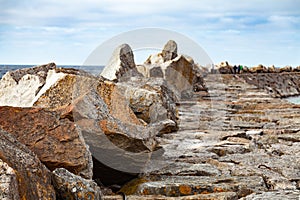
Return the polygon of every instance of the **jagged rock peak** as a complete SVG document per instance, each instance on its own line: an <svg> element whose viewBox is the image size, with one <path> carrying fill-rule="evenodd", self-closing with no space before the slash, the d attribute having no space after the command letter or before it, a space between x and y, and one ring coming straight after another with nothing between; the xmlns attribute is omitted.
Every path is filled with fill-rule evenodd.
<svg viewBox="0 0 300 200"><path fill-rule="evenodd" d="M110 59L108 64L106 65L101 74L101 76L110 80L117 81L130 77L135 76L139 76L141 75L137 70L135 65L133 52L131 48L128 44L122 44L115 49Z"/></svg>
<svg viewBox="0 0 300 200"><path fill-rule="evenodd" d="M164 62L171 60L177 57L177 43L173 40L169 40L165 45L162 51L162 55Z"/></svg>

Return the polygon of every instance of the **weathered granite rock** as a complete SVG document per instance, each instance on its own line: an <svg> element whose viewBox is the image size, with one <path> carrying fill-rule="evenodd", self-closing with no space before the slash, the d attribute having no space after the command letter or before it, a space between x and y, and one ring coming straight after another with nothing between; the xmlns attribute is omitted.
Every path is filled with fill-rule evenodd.
<svg viewBox="0 0 300 200"><path fill-rule="evenodd" d="M238 198L238 196L233 192L216 192L218 193L205 194L193 195L177 197L169 197L161 195L150 195L144 196L132 195L128 195L127 198L131 200L154 200L152 199L159 200L237 200ZM104 199L111 200L123 200L123 197L120 195L114 195L112 196L104 196Z"/></svg>
<svg viewBox="0 0 300 200"><path fill-rule="evenodd" d="M280 73L285 72L292 72L293 70L291 66L284 66L286 67L279 68L279 71Z"/></svg>
<svg viewBox="0 0 300 200"><path fill-rule="evenodd" d="M47 78L46 83L39 93L35 97L33 101L33 107L40 107L49 109L53 110L58 109L63 106L71 104L74 99L76 99L76 96L83 91L88 91L97 79L93 77L78 70L66 69L62 70L57 68L55 72L49 72Z"/></svg>
<svg viewBox="0 0 300 200"><path fill-rule="evenodd" d="M66 199L91 200L101 200L101 192L100 188L94 181L85 179L79 176L73 174L67 170L63 168L58 168L53 171L53 184L56 191L57 197L57 199L61 199L62 200Z"/></svg>
<svg viewBox="0 0 300 200"><path fill-rule="evenodd" d="M249 68L249 72L252 73L267 73L268 71L268 69L264 66L261 64L255 67Z"/></svg>
<svg viewBox="0 0 300 200"><path fill-rule="evenodd" d="M32 106L33 102L32 102L34 98L46 82L46 78L49 71L53 71L56 67L54 63L50 63L50 64L38 66L37 67L20 69L12 72L8 72L4 75L0 81L0 89L1 87L0 96L0 106L11 106L28 107Z"/></svg>
<svg viewBox="0 0 300 200"><path fill-rule="evenodd" d="M216 68L219 73L224 74L233 74L233 67L231 66L217 66L217 68Z"/></svg>
<svg viewBox="0 0 300 200"><path fill-rule="evenodd" d="M75 124L67 119L60 119L59 113L49 111L39 108L27 108L5 107L0 107L0 128L15 136L17 140L24 144L37 155L42 162L51 170L59 167L63 167L78 175L88 178L92 178L92 159L89 150L82 137L81 133L77 128Z"/></svg>
<svg viewBox="0 0 300 200"><path fill-rule="evenodd" d="M86 142L89 146L94 159L94 179L99 179L104 185L123 184L141 172L145 165L149 160L152 152L156 147L156 142L154 137L160 127L156 126L151 127L147 127L129 122L130 120L124 122L111 115L109 107L101 97L97 89L93 89L88 93L83 95L62 111L62 117L72 118L76 123L78 127L81 131ZM109 106L111 106L116 103L107 98L106 101L114 103ZM106 91L103 90L103 96Z"/></svg>
<svg viewBox="0 0 300 200"><path fill-rule="evenodd" d="M172 131L177 130L177 125L176 106L177 98L175 94L169 88L168 83L164 79L158 78L148 78L146 79L140 79L132 80L126 83L120 83L117 85L123 93L122 95L126 98L129 105L137 117L147 124L152 124L171 120L173 121L172 126L163 128L162 132L168 132Z"/></svg>
<svg viewBox="0 0 300 200"><path fill-rule="evenodd" d="M241 77L248 83L256 86L261 89L265 89L270 94L274 97L286 97L298 95L300 94L299 85L300 87L300 77L298 74L292 73L270 74L264 73L260 73L256 74L241 74L240 77Z"/></svg>
<svg viewBox="0 0 300 200"><path fill-rule="evenodd" d="M195 63L191 57L182 55L177 55L177 45L175 41L170 40L165 46L162 52L157 54L152 55L146 60L144 64L144 68L139 68L145 77L155 77L164 78L168 83L173 91L177 91L179 94L179 96L183 96L182 93L189 91L190 94L192 90L197 91L206 91L207 89L203 81L203 72L200 67ZM143 69L146 68L146 70Z"/></svg>
<svg viewBox="0 0 300 200"><path fill-rule="evenodd" d="M164 176L156 180L152 180L143 183L138 186L134 194L145 195L162 195L174 197L202 194L224 192L235 192L239 198L244 197L254 192L264 191L264 182L262 178L257 176L247 177L249 178L239 177L217 177L215 178L203 176Z"/></svg>
<svg viewBox="0 0 300 200"><path fill-rule="evenodd" d="M262 192L254 194L252 194L248 196L241 199L242 200L266 200L270 199L275 200L283 200L281 199L288 200L295 200L299 199L300 196L300 192L298 191L292 191L288 190L284 191L285 190L281 191L280 190L278 191Z"/></svg>
<svg viewBox="0 0 300 200"><path fill-rule="evenodd" d="M162 55L164 62L171 60L177 57L177 43L173 40L169 40L165 45L162 51Z"/></svg>
<svg viewBox="0 0 300 200"><path fill-rule="evenodd" d="M268 68L268 73L278 73L281 71L273 65L269 67Z"/></svg>
<svg viewBox="0 0 300 200"><path fill-rule="evenodd" d="M0 159L0 198L3 200L19 200L20 198L18 188L18 184L17 177L16 173L13 168L11 168L8 164L4 162Z"/></svg>
<svg viewBox="0 0 300 200"><path fill-rule="evenodd" d="M50 63L50 64L38 66L37 67L21 69L15 71L7 72L7 73L0 82L1 89L0 94L0 105L5 106L26 107L30 107L34 106L39 107L45 107L52 109L71 103L73 97L75 99L76 91L75 86L81 86L81 89L89 88L87 83L93 83L97 79L88 73L80 70L69 68L56 68L55 63Z"/></svg>
<svg viewBox="0 0 300 200"><path fill-rule="evenodd" d="M137 125L142 125L130 107L129 102L124 95L124 89L120 87L116 84L110 81L99 81L97 85L97 91L100 96L104 101L108 108L109 112L110 115L119 120L125 123L129 123Z"/></svg>
<svg viewBox="0 0 300 200"><path fill-rule="evenodd" d="M293 68L293 72L300 72L300 66L296 66L298 67Z"/></svg>
<svg viewBox="0 0 300 200"><path fill-rule="evenodd" d="M127 44L122 44L114 50L112 57L110 59L109 63L106 65L101 74L104 78L114 81L126 80L131 77L136 76L142 76L137 70L134 60L134 56L131 47Z"/></svg>
<svg viewBox="0 0 300 200"><path fill-rule="evenodd" d="M8 164L14 171L16 175L16 179L18 186L18 194L20 195L14 194L13 198L17 199L18 195L22 199L40 199L51 200L55 199L55 194L53 186L51 184L51 176L50 172L39 160L36 155L32 152L24 145L18 142L13 136L6 132L0 129L0 159ZM9 189L13 189L17 186L13 186ZM6 193L8 194L14 191L13 190Z"/></svg>
<svg viewBox="0 0 300 200"><path fill-rule="evenodd" d="M194 64L188 61L185 57L181 55L170 61L169 62L171 63L165 63L165 64L162 68L164 72L164 78L167 80L168 84L173 86L174 87L181 93L187 90L200 91L207 90L207 89L203 80L202 74L199 68Z"/></svg>

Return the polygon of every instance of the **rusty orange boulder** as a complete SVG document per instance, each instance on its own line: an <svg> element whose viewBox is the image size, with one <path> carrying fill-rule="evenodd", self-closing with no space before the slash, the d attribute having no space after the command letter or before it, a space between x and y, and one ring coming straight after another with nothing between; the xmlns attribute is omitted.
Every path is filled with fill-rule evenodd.
<svg viewBox="0 0 300 200"><path fill-rule="evenodd" d="M61 167L68 169L71 172L75 174L80 175L86 178L92 178L92 159L87 146L84 141L80 131L73 122L66 118L60 120L60 116L57 112L47 111L41 108L28 108L6 107L0 107L0 128L1 128L14 136L21 143L25 144L29 149L35 153L41 161L43 163L51 170Z"/></svg>
<svg viewBox="0 0 300 200"><path fill-rule="evenodd" d="M4 198L13 199L31 199L52 200L56 198L55 192L53 187L51 184L51 173L40 161L35 154L31 151L24 145L18 142L12 135L1 129L0 130L0 166L5 167L6 170L1 169L0 182L0 197ZM9 182L9 185L6 189L2 182L7 182L7 180L1 180L5 176L10 176L11 178ZM11 192L19 192L13 194Z"/></svg>

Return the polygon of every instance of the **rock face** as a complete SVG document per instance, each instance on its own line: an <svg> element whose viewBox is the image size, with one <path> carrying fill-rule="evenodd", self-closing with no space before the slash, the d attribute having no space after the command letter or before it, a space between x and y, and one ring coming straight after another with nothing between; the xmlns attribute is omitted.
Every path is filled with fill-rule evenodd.
<svg viewBox="0 0 300 200"><path fill-rule="evenodd" d="M11 72L7 72L2 78L0 82L0 89L1 87L0 96L0 106L15 106L28 107L32 106L33 102L32 102L37 93L38 93L45 83L48 72L53 70L56 67L54 63L50 63L50 64L38 66L33 68L29 68L21 69Z"/></svg>
<svg viewBox="0 0 300 200"><path fill-rule="evenodd" d="M149 57L146 61L143 68L139 67L141 73L143 73L145 77L159 77L165 79L168 83L173 91L178 93L177 96L183 97L185 92L191 93L191 91L203 91L207 90L207 89L203 81L203 77L201 69L190 57L177 54L177 45L174 41L170 40L164 47L161 53L156 54Z"/></svg>
<svg viewBox="0 0 300 200"><path fill-rule="evenodd" d="M21 142L25 144L23 151L27 152L29 147L51 170L55 170L52 177L58 198L82 199L99 199L99 189L92 180L85 180L80 177L91 178L91 166L93 166L93 180L100 185L111 186L112 193L120 190L132 199L231 199L280 198L294 199L299 195L300 183L299 165L300 119L300 106L286 102L282 97L299 94L299 73L288 67L283 69L261 66L254 69L244 67L243 74L231 74L232 67L227 63L221 64L225 74L212 72L196 64L191 57L176 54L177 48L174 41L164 47L165 51L152 56L142 65L135 67L131 50L125 45L117 50L112 62L111 81L103 77L94 77L77 70L62 70L48 71L46 82L34 98L34 108L22 108L0 107L0 126L17 138L8 144L15 148L8 148L7 139L2 139L0 146L1 171L0 180L6 179L0 188L8 188L12 191L31 186L32 182L19 184L19 170L27 172L21 176L28 176L36 172L42 181L48 180L49 171L42 172L47 175L41 175L20 161L25 158L15 146ZM145 77L130 74L130 69L138 69ZM102 198L109 199L120 199L121 195ZM17 192L7 192L7 196ZM20 199L22 194L18 192Z"/></svg>
<svg viewBox="0 0 300 200"><path fill-rule="evenodd" d="M51 177L50 173L46 167L40 162L36 155L29 150L23 145L18 142L15 138L8 133L0 129L0 159L8 164L2 164L6 169L6 174L10 174L11 180L8 182L12 185L8 186L13 190L6 192L2 193L2 190L0 195L7 195L6 198L17 199L40 199L51 200L55 199L55 194L53 186L51 184ZM5 178L5 174L1 174L1 178ZM18 192L13 194L11 193L16 191L16 188ZM2 182L0 188L3 188ZM16 176L14 179L14 172Z"/></svg>
<svg viewBox="0 0 300 200"><path fill-rule="evenodd" d="M101 200L101 191L97 184L91 180L87 180L73 174L63 168L58 168L53 171L53 179L55 190L57 191L57 195L58 199L64 200L65 199L72 199L91 200Z"/></svg>
<svg viewBox="0 0 300 200"><path fill-rule="evenodd" d="M163 135L157 140L164 150L163 158L167 161L163 168L152 172L142 177L143 181L136 182L129 190L125 185L121 190L129 195L164 195L163 199L174 198L201 199L206 197L193 196L194 194L207 193L213 194L215 199L222 199L225 192L233 193L233 199L253 199L261 197L275 198L275 193L269 192L271 190L277 190L276 195L288 195L285 197L293 199L294 196L299 194L299 187L298 183L299 175L299 162L294 162L299 159L298 136L300 131L299 116L299 105L294 105L282 100L271 97L266 91L246 82L241 75L227 75L209 74L204 80L208 89L208 94L195 93L193 98L186 100L182 100L177 103L179 116L179 131Z"/></svg>
<svg viewBox="0 0 300 200"><path fill-rule="evenodd" d="M78 71L75 72L80 74L74 74L68 70L64 71L56 70L59 72L53 74L49 73L48 77L49 81L47 81L45 86L42 89L38 95L34 98L33 102L33 106L36 107L46 108L51 110L55 110L67 105L71 104L73 100L75 100L78 93L80 94L84 91L88 91L90 87L94 84L96 78L82 73ZM56 79L57 74L61 74L60 78ZM54 78L51 77L54 76Z"/></svg>
<svg viewBox="0 0 300 200"><path fill-rule="evenodd" d="M134 76L141 76L141 75L137 70L134 60L134 56L131 47L127 44L123 44L118 47L115 50L108 64L106 65L101 74L104 78L114 81L126 80L127 79Z"/></svg>
<svg viewBox="0 0 300 200"><path fill-rule="evenodd" d="M3 162L0 158L0 198L3 199L19 200L20 198L18 189L18 185L17 176L13 168L9 167L7 163Z"/></svg>
<svg viewBox="0 0 300 200"><path fill-rule="evenodd" d="M177 57L177 43L173 40L169 40L165 45L162 51L162 55L164 62L171 60Z"/></svg>
<svg viewBox="0 0 300 200"><path fill-rule="evenodd" d="M88 149L81 135L81 132L77 129L75 124L67 119L60 119L59 113L44 110L39 108L27 108L5 107L0 107L0 128L15 136L17 140L24 144L31 150L36 153L40 160L51 170L59 167L63 167L70 170L72 172L87 178L92 178L92 159Z"/></svg>
<svg viewBox="0 0 300 200"><path fill-rule="evenodd" d="M148 125L156 124L165 122L171 125L167 127L163 127L162 132L171 132L177 130L177 125L176 106L177 98L175 94L169 89L168 84L164 79L158 78L153 79L141 79L133 80L129 83L123 83L116 85L123 91L123 95L126 99L130 107L139 120L142 120L143 124Z"/></svg>
<svg viewBox="0 0 300 200"><path fill-rule="evenodd" d="M286 97L300 95L300 76L296 72L294 73L282 73L277 75L275 74L264 73L252 74L241 74L240 76L248 83L257 86L258 88L266 90L271 96L276 97Z"/></svg>

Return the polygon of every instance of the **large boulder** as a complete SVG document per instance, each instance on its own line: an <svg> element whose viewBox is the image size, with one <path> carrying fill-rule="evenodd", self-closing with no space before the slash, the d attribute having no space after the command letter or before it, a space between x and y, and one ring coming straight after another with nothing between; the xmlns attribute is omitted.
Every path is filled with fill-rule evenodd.
<svg viewBox="0 0 300 200"><path fill-rule="evenodd" d="M52 109L62 106L71 102L75 89L73 88L76 82L84 82L84 86L88 87L88 83L93 82L95 78L86 72L80 70L68 68L57 68L54 63L49 63L49 64L38 66L31 68L25 68L12 71L6 73L0 82L0 106L29 107L35 106L36 107L45 107Z"/></svg>
<svg viewBox="0 0 300 200"><path fill-rule="evenodd" d="M293 68L293 72L300 72L300 66L296 66L298 67Z"/></svg>
<svg viewBox="0 0 300 200"><path fill-rule="evenodd" d="M258 64L260 65L250 68L249 67L249 72L252 73L267 73L268 72L268 68L261 64Z"/></svg>
<svg viewBox="0 0 300 200"><path fill-rule="evenodd" d="M106 93L100 89L94 88L77 99L70 105L61 110L61 117L66 118L73 119L81 131L86 142L89 146L92 154L93 155L94 179L99 179L104 185L123 184L141 172L149 160L152 152L157 146L154 136L159 132L155 129L158 129L162 127L155 126L147 127L133 123L134 118L122 121L120 120L123 116L114 115L114 112L111 113L109 107L119 101L107 99L103 99L100 97ZM106 101L111 104L109 106L104 102ZM106 97L110 97L109 93L108 93ZM122 109L118 112L123 112L121 105ZM136 118L134 114L131 116Z"/></svg>
<svg viewBox="0 0 300 200"><path fill-rule="evenodd" d="M53 184L57 194L58 199L70 199L91 200L101 200L101 191L100 189L95 182L91 180L87 180L79 176L73 174L67 170L63 168L58 168L53 171Z"/></svg>
<svg viewBox="0 0 300 200"><path fill-rule="evenodd" d="M177 57L177 43L173 40L169 40L165 45L162 51L162 55L164 62L171 60Z"/></svg>
<svg viewBox="0 0 300 200"><path fill-rule="evenodd" d="M273 65L269 67L268 68L268 73L278 73L280 70Z"/></svg>
<svg viewBox="0 0 300 200"><path fill-rule="evenodd" d="M51 110L55 110L66 105L71 104L74 99L84 91L88 91L90 87L94 84L97 79L81 71L72 69L56 69L55 72L49 72L47 78L46 83L39 93L35 97L33 100L33 106L36 107L46 108Z"/></svg>
<svg viewBox="0 0 300 200"><path fill-rule="evenodd" d="M174 41L170 40L164 47L162 51L158 54L150 55L144 64L144 67L139 66L140 72L144 74L145 77L157 77L165 79L168 83L173 91L176 92L180 98L184 92L190 91L206 91L207 89L203 80L203 71L198 64L194 63L194 61L191 57L177 54L177 45Z"/></svg>
<svg viewBox="0 0 300 200"><path fill-rule="evenodd" d="M5 131L0 128L0 159L7 164L11 168L8 168L5 164L1 164L6 168L6 174L11 174L10 177L12 178L10 182L12 185L8 188L12 190L3 195L9 195L13 198L10 199L31 199L52 200L56 198L54 189L51 183L51 173L40 161L37 156L24 145L20 143L11 135ZM1 178L6 175L1 173ZM13 173L15 173L16 177L14 180L13 176L14 177ZM13 192L18 192L12 195L11 193ZM18 187L17 191L13 191ZM2 192L1 191L0 196L2 196ZM10 170L13 169L13 172Z"/></svg>
<svg viewBox="0 0 300 200"><path fill-rule="evenodd" d="M103 70L101 74L104 78L114 81L126 80L131 77L134 76L141 76L137 69L134 61L134 57L133 52L131 48L128 44L122 44L114 50L113 54L108 63Z"/></svg>
<svg viewBox="0 0 300 200"><path fill-rule="evenodd" d="M110 115L115 118L125 123L133 124L138 125L142 125L133 111L128 100L126 99L124 89L115 83L110 81L98 81L97 84L97 92L107 106Z"/></svg>
<svg viewBox="0 0 300 200"><path fill-rule="evenodd" d="M162 70L164 73L164 77L169 84L182 94L182 92L189 90L199 91L203 90L207 90L203 80L202 74L198 66L188 60L185 56L181 55L182 56L178 56L174 59L162 65Z"/></svg>
<svg viewBox="0 0 300 200"><path fill-rule="evenodd" d="M169 86L165 79L159 78L149 78L145 79L137 79L130 82L122 83L117 84L117 85L123 93L122 95L125 97L130 107L140 121L141 119L143 123L150 126L157 123L164 122L166 126L159 132L162 133L171 132L177 130L177 112L175 103L178 101L177 96L169 88Z"/></svg>
<svg viewBox="0 0 300 200"><path fill-rule="evenodd" d="M15 71L7 72L2 78L0 82L0 89L1 87L0 96L0 106L10 106L29 107L33 105L33 100L36 95L44 85L46 82L47 75L49 71L53 71L56 67L54 63L43 65L31 68L27 68L21 69Z"/></svg>
<svg viewBox="0 0 300 200"><path fill-rule="evenodd" d="M280 67L279 72L283 73L281 72L292 72L293 70L291 66L286 66L281 68Z"/></svg>
<svg viewBox="0 0 300 200"><path fill-rule="evenodd" d="M233 67L229 65L224 65L226 66L222 65L218 65L216 69L217 69L217 71L221 74L233 74L234 73L233 68Z"/></svg>
<svg viewBox="0 0 300 200"><path fill-rule="evenodd" d="M36 153L40 160L51 170L59 167L63 167L74 173L87 178L92 178L92 159L88 148L83 139L80 131L73 122L66 118L61 120L59 113L53 111L49 111L39 108L28 108L6 107L0 107L0 128L15 136L17 140L26 145L31 150Z"/></svg>

